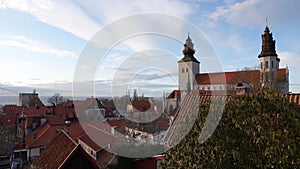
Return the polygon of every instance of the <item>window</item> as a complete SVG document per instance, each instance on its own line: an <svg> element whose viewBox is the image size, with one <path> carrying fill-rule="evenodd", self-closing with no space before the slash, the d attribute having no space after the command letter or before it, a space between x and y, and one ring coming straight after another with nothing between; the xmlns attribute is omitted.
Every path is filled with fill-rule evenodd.
<svg viewBox="0 0 300 169"><path fill-rule="evenodd" d="M219 89L222 90L222 86L220 86Z"/></svg>
<svg viewBox="0 0 300 169"><path fill-rule="evenodd" d="M44 147L40 148L40 155L44 149Z"/></svg>
<svg viewBox="0 0 300 169"><path fill-rule="evenodd" d="M268 68L269 67L268 62L267 60L265 63L265 67Z"/></svg>
<svg viewBox="0 0 300 169"><path fill-rule="evenodd" d="M186 74L188 72L188 68L186 68Z"/></svg>
<svg viewBox="0 0 300 169"><path fill-rule="evenodd" d="M263 65L262 61L260 65L261 69L263 69Z"/></svg>
<svg viewBox="0 0 300 169"><path fill-rule="evenodd" d="M184 68L182 68L182 73L184 73Z"/></svg>
<svg viewBox="0 0 300 169"><path fill-rule="evenodd" d="M272 68L274 68L274 62L272 60Z"/></svg>
<svg viewBox="0 0 300 169"><path fill-rule="evenodd" d="M202 87L202 90L205 90L205 87Z"/></svg>
<svg viewBox="0 0 300 169"><path fill-rule="evenodd" d="M206 88L209 90L210 90L210 87Z"/></svg>

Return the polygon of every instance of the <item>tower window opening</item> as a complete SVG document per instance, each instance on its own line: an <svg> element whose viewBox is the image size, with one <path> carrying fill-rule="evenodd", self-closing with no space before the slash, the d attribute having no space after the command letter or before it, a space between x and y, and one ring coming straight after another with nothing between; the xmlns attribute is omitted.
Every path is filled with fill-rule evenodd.
<svg viewBox="0 0 300 169"><path fill-rule="evenodd" d="M274 62L272 60L272 68L274 68Z"/></svg>
<svg viewBox="0 0 300 169"><path fill-rule="evenodd" d="M269 61L266 61L265 66L267 69L269 67L268 62Z"/></svg>
<svg viewBox="0 0 300 169"><path fill-rule="evenodd" d="M188 68L186 68L186 74L188 72Z"/></svg>
<svg viewBox="0 0 300 169"><path fill-rule="evenodd" d="M184 73L184 68L182 68L182 73Z"/></svg>

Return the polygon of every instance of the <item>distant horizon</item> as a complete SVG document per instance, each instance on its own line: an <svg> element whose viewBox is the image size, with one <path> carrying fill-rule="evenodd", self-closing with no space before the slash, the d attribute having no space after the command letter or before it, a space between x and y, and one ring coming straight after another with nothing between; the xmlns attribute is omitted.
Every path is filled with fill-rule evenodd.
<svg viewBox="0 0 300 169"><path fill-rule="evenodd" d="M126 80L120 82L132 82L130 88L136 87L147 90L145 94L153 89L160 89L170 92L177 88L178 73L177 62L182 56L183 45L189 33L195 45L195 56L200 62L200 73L207 72L206 58L210 59L211 55L200 55L208 49L196 40L199 33L185 25L171 24L162 20L157 25L157 20L143 22L147 17L135 19L133 24L127 24L110 29L106 34L111 33L117 36L110 36L104 40L95 38L97 34L113 24L119 24L121 19L147 14L171 16L190 23L208 39L216 52L222 64L222 70L226 72L259 65L258 55L261 51L262 35L267 25L270 29L276 42L276 51L280 60L280 69L288 65L289 73L290 92L300 93L300 38L299 29L300 19L299 0L282 1L282 0L266 2L259 0L213 0L185 1L181 0L147 1L142 2L133 0L125 1L79 1L41 1L37 3L33 1L0 1L0 21L2 26L0 32L0 70L1 74L0 87L0 95L10 94L15 95L21 91L31 92L34 88L43 96L49 96L55 93L72 96L72 90L75 72L84 52L90 41L95 40L106 47L107 52L104 56L91 52L97 57L103 57L100 62L95 61L97 66L85 65L82 72L93 70L96 74L90 74L93 78L82 80L93 80L95 91L95 95L108 96L112 95L111 88L115 80L119 78L123 70L127 76L121 76ZM107 47L107 42L130 30L131 34L121 39L112 45ZM150 49L159 50L163 55L155 57L146 52ZM144 69L157 66L159 64L167 65L163 71ZM76 95L93 95L92 91L86 94L76 92ZM136 29L145 30L140 32ZM151 62L154 57L155 62ZM173 32L172 36L168 33Z"/></svg>

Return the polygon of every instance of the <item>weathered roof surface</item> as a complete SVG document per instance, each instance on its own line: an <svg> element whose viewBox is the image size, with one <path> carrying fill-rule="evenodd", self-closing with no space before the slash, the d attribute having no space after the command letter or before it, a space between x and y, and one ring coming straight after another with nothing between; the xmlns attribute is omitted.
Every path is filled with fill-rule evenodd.
<svg viewBox="0 0 300 169"><path fill-rule="evenodd" d="M247 70L243 71L225 72L209 73L205 73L197 74L196 77L196 81L198 85L220 84L236 84L241 82L245 82L249 84L256 84L260 83L260 70ZM280 81L285 81L287 73L287 68L283 68L281 69L277 69L277 77L278 77Z"/></svg>
<svg viewBox="0 0 300 169"><path fill-rule="evenodd" d="M131 102L132 105L137 111L142 112L149 110L151 107L151 103L147 100L135 100Z"/></svg>
<svg viewBox="0 0 300 169"><path fill-rule="evenodd" d="M204 95L200 95L196 93L191 93L186 95L178 111L175 115L174 119L165 137L165 142L170 143L179 136L177 132L177 131L180 131L181 126L183 128L187 126L186 124L186 120L188 120L192 113L197 112L196 115L198 112L199 106L203 104L208 104L214 99L227 99L231 96L223 95L218 96Z"/></svg>
<svg viewBox="0 0 300 169"><path fill-rule="evenodd" d="M288 97L289 101L292 103L294 103L300 105L300 93L296 93L292 94L288 94L284 96Z"/></svg>
<svg viewBox="0 0 300 169"><path fill-rule="evenodd" d="M78 139L80 140L91 147L94 151L98 151L103 148L107 146L109 144L114 144L120 141L111 131L112 129L109 124L99 123L89 123L84 126L85 130L85 134L81 135Z"/></svg>
<svg viewBox="0 0 300 169"><path fill-rule="evenodd" d="M174 98L172 99L177 98L181 98L181 91L179 90L174 90L168 95L167 99L169 99Z"/></svg>
<svg viewBox="0 0 300 169"><path fill-rule="evenodd" d="M66 133L62 131L63 132L59 132L55 138L38 158L33 162L33 166L36 168L40 168L57 169L64 163L65 159L67 159L70 153L74 150L77 145L75 143Z"/></svg>
<svg viewBox="0 0 300 169"><path fill-rule="evenodd" d="M84 133L84 131L80 123L75 123L77 124L72 124L68 126L66 125L60 125L52 126L48 124L46 124L41 127L27 136L26 136L25 140L26 146L27 148L42 147L47 146L55 137L58 132L59 131L63 129L67 132L68 132L71 137L75 140Z"/></svg>
<svg viewBox="0 0 300 169"><path fill-rule="evenodd" d="M162 155L158 155L153 157L142 159L138 159L135 161L134 162L134 169L155 169L159 167L158 165L158 161L162 161L164 160L164 156Z"/></svg>
<svg viewBox="0 0 300 169"><path fill-rule="evenodd" d="M69 137L67 133L62 130L63 131L60 131L49 145L39 157L33 162L32 167L35 168L45 168L49 169L68 168L75 168L73 167L80 168L98 168L95 161L86 153L80 145L75 143L71 137Z"/></svg>
<svg viewBox="0 0 300 169"><path fill-rule="evenodd" d="M244 82L249 83L246 81L250 81L252 83L259 83L260 81L260 75L259 77L260 71L258 70L250 70L246 71L242 71L228 72L206 73L198 74L196 76L196 81L198 85L220 84L235 84L240 82Z"/></svg>

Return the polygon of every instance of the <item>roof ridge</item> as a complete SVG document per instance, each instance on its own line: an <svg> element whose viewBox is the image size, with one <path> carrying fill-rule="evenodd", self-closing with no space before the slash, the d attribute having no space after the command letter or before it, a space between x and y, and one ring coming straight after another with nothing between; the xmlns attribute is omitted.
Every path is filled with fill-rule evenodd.
<svg viewBox="0 0 300 169"><path fill-rule="evenodd" d="M68 161L70 156L72 156L76 149L78 149L78 148L80 144L74 144L76 145L73 149L64 160L58 168L59 169L64 166L64 164ZM68 137L69 137L69 140L70 138L73 143L73 140L68 136L68 134L63 131L62 132Z"/></svg>
<svg viewBox="0 0 300 169"><path fill-rule="evenodd" d="M78 144L74 141L76 140L73 140L71 136L65 131L67 129L63 128L60 130L60 131L64 133L76 146Z"/></svg>
<svg viewBox="0 0 300 169"><path fill-rule="evenodd" d="M38 137L34 139L34 141L28 147L32 145L43 135L48 131L49 128L53 127L47 123L44 125L47 126L47 129L43 131ZM36 134L36 132L35 133L34 132L31 133L30 136L31 134ZM36 131L38 131L36 130ZM42 127L41 127L42 128ZM28 136L29 136L29 135Z"/></svg>
<svg viewBox="0 0 300 169"><path fill-rule="evenodd" d="M116 136L104 130L100 129L95 126L94 126L91 124L89 124L88 127L91 127L99 131L101 131L112 136L118 138ZM110 125L109 124L109 126L110 126Z"/></svg>

